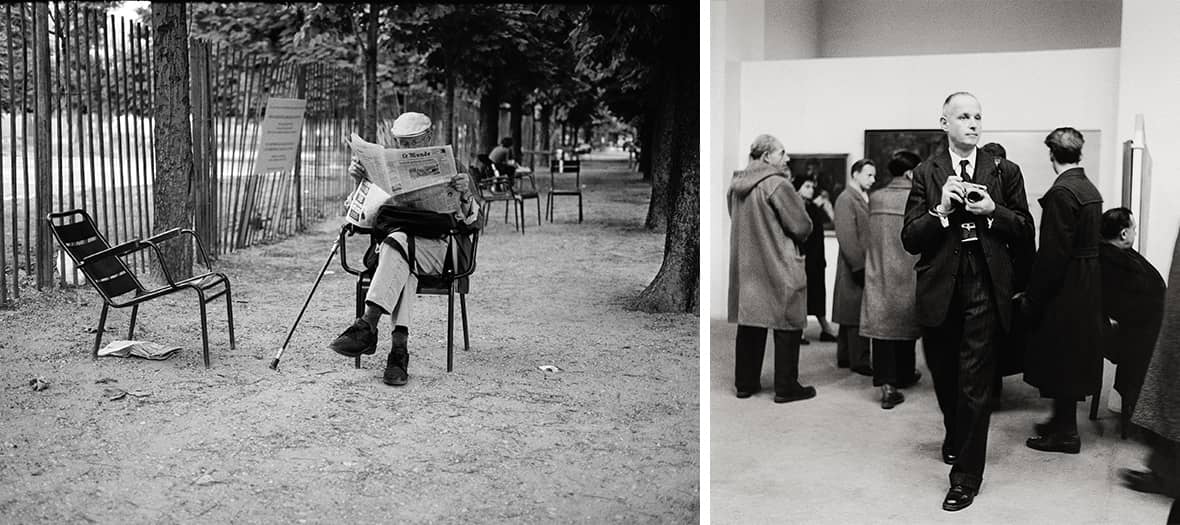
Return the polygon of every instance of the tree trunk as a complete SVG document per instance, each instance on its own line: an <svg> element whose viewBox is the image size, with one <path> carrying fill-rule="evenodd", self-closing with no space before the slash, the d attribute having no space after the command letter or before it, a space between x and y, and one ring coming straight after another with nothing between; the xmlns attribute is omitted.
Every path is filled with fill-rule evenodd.
<svg viewBox="0 0 1180 525"><path fill-rule="evenodd" d="M667 226L663 263L655 278L633 303L636 308L649 312L699 312L699 77L688 73L697 71L686 64L681 64L676 71L676 82L669 83L668 100L675 100L674 126L660 134L673 134L675 139L671 142L673 163L668 186L676 189L673 207ZM695 38L697 21L695 11L680 10L681 38L688 40Z"/></svg>
<svg viewBox="0 0 1180 525"><path fill-rule="evenodd" d="M550 152L552 151L551 131L552 108L550 104L544 104L541 109L540 136L540 140L536 149L547 152L544 156L544 169L548 169L551 158Z"/></svg>
<svg viewBox="0 0 1180 525"><path fill-rule="evenodd" d="M36 193L35 201L36 217L42 218L52 211L52 147L50 118L51 110L51 95L50 84L52 71L50 67L49 8L47 2L34 3L35 23L35 53L37 70L34 76L36 88L35 99L35 147L34 158L36 167L34 172ZM36 230L35 250L36 258L36 288L41 291L42 287L52 285L54 269L51 234L46 221L38 219L33 225Z"/></svg>
<svg viewBox="0 0 1180 525"><path fill-rule="evenodd" d="M523 130L523 102L522 97L518 95L513 95L511 103L509 123L510 135L514 138L513 153L514 157L520 164L522 157L522 145L524 141Z"/></svg>
<svg viewBox="0 0 1180 525"><path fill-rule="evenodd" d="M449 68L446 72L445 91L445 100L444 113L442 116L442 132L443 144L450 144L454 148L458 148L454 131L455 127L454 123L455 107L456 83L455 75ZM455 154L459 153L456 149Z"/></svg>
<svg viewBox="0 0 1180 525"><path fill-rule="evenodd" d="M153 2L151 11L154 41L154 124L155 172L153 180L155 217L153 227L156 232L178 227L189 228L192 205L193 147L190 123L190 90L188 36L186 3ZM161 263L171 272L173 279L191 278L193 255L191 242L178 239L159 245L164 259Z"/></svg>
<svg viewBox="0 0 1180 525"><path fill-rule="evenodd" d="M676 143L678 110L675 99L677 88L670 79L664 83L663 96L658 97L657 109L654 113L658 116L652 124L653 132L652 142L643 147L652 150L651 174L652 188L648 210L644 225L648 230L661 230L665 228L670 209L675 197L674 188L670 187L670 179L675 170L674 159Z"/></svg>
<svg viewBox="0 0 1180 525"><path fill-rule="evenodd" d="M655 141L655 135L654 131L658 117L658 113L653 109L649 109L645 114L639 130L639 137L640 147L638 168L642 175L642 180L648 181L652 180L652 147Z"/></svg>
<svg viewBox="0 0 1180 525"><path fill-rule="evenodd" d="M480 133L479 148L478 153L488 154L496 144L499 130L499 90L491 85L480 98L480 121L479 125Z"/></svg>
<svg viewBox="0 0 1180 525"><path fill-rule="evenodd" d="M377 43L378 17L379 9L376 3L370 3L367 19L367 38L364 55L364 113L361 120L362 124L361 134L364 139L371 142L377 142L377 120L378 116L377 103Z"/></svg>

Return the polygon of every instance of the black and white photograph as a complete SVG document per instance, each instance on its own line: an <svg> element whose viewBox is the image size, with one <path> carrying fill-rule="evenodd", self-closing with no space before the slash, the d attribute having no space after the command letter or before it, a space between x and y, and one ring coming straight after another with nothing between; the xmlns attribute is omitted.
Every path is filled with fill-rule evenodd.
<svg viewBox="0 0 1180 525"><path fill-rule="evenodd" d="M674 4L452 4L352 2L111 2L8 2L0 12L0 523L693 523L705 520L700 504L700 22L699 8Z"/></svg>
<svg viewBox="0 0 1180 525"><path fill-rule="evenodd" d="M1179 4L1163 0L791 0L756 2L710 1L710 118L704 203L708 208L708 393L708 515L712 523L1026 523L1131 524L1180 523L1180 461L1176 448L1180 438L1180 292L1165 285L1180 276L1180 162L1174 154L1180 136L1173 123L1180 117ZM809 151L847 157L841 192L824 207L814 201L823 181L804 169Z"/></svg>

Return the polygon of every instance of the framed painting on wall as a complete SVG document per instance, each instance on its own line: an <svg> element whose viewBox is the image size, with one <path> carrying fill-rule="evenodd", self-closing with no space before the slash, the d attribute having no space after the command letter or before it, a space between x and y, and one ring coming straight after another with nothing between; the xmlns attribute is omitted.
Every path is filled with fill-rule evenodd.
<svg viewBox="0 0 1180 525"><path fill-rule="evenodd" d="M788 166L792 175L811 175L817 180L817 192L826 191L830 201L834 203L836 196L844 189L848 168L848 154L823 154L787 153L790 159ZM825 230L834 230L834 225L829 219L824 226Z"/></svg>
<svg viewBox="0 0 1180 525"><path fill-rule="evenodd" d="M883 129L881 130L865 130L864 141L865 157L873 160L877 169L878 177L872 189L876 189L888 183L888 162L895 151L902 150L907 150L917 154L924 160L933 155L940 154L948 150L946 134L942 129Z"/></svg>

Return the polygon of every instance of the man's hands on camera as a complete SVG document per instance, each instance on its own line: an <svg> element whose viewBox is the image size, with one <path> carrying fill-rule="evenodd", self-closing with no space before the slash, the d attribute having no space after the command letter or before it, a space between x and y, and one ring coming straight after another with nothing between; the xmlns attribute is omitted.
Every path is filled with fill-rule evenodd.
<svg viewBox="0 0 1180 525"><path fill-rule="evenodd" d="M986 188L969 188L966 201L965 210L973 214L981 216L989 217L994 213L996 205L994 201L986 190Z"/></svg>
<svg viewBox="0 0 1180 525"><path fill-rule="evenodd" d="M949 215L953 211L957 204L964 204L966 189L960 176L950 176L944 184L942 188L941 197L941 201L934 211L943 216Z"/></svg>

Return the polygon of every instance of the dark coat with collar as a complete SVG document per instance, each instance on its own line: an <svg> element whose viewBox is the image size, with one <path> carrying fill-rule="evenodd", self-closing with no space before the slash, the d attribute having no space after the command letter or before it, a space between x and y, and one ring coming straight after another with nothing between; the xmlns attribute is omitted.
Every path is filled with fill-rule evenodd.
<svg viewBox="0 0 1180 525"><path fill-rule="evenodd" d="M950 227L943 228L939 219L929 213L941 200L943 183L957 172L948 152L928 159L914 169L913 183L907 202L901 237L905 251L921 256L915 266L917 274L916 293L916 311L918 323L926 327L940 326L946 320L959 269L961 235L959 225L970 220L976 220L977 232L986 263L1002 329L1006 332L1012 323L1011 301L1014 290L1014 270L1011 255L1012 247L1026 242L1033 237L1033 220L1029 212L1023 176L1018 165L1002 159L999 165L1001 175L996 175L997 167L993 156L978 149L972 182L985 185L996 206L990 228L985 218L974 216L960 208L949 217Z"/></svg>
<svg viewBox="0 0 1180 525"><path fill-rule="evenodd" d="M1025 381L1041 390L1043 396L1076 400L1096 392L1101 385L1103 324L1101 267L1099 257L1102 197L1080 167L1062 172L1041 200L1042 214L1039 244L1028 286L1027 295L1032 319L1026 356Z"/></svg>
<svg viewBox="0 0 1180 525"><path fill-rule="evenodd" d="M1104 356L1117 365L1114 387L1122 396L1126 414L1132 414L1163 319L1166 285L1160 273L1137 251L1104 242L1098 247L1101 270L1103 307L1105 316L1118 321L1118 327L1106 329L1103 340Z"/></svg>

